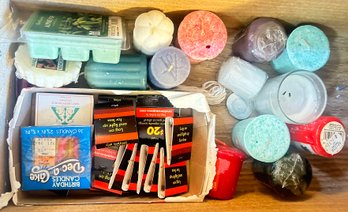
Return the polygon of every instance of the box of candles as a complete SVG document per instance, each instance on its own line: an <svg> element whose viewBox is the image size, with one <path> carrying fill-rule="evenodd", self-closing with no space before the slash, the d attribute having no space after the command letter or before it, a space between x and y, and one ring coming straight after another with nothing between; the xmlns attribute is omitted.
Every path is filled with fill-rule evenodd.
<svg viewBox="0 0 348 212"><path fill-rule="evenodd" d="M27 205L29 196L35 196L29 204L40 205L49 200L56 204L79 203L97 203L96 195L103 196L103 203L132 203L148 201L155 202L165 202L167 198L177 198L179 202L183 198L189 198L188 201L202 201L209 190L202 185L212 182L214 175L214 165L215 149L211 149L208 145L214 145L213 134L215 128L214 121L215 116L211 113L203 95L198 93L176 92L143 92L106 90L72 89L52 89L32 88L23 90L14 113L15 119L11 122L9 139L13 157L13 161L10 165L14 170L11 180L13 184L19 186L13 188L16 192L16 205ZM142 136L139 136L139 141L112 141L113 145L96 145L96 138L102 135L97 125L87 126L62 125L58 126L34 126L34 120L30 118L32 113L33 102L37 93L92 96L95 100L94 107L94 115L98 115L94 122L104 119L103 115L109 116L114 113L123 119L129 116L136 121L135 101L144 101L159 97L159 105L170 106L163 109L172 111L169 121L162 117L163 121L159 127L163 130L163 134L153 140L157 145L151 146L150 138L141 143ZM131 133L139 132L138 125L130 126L133 122L126 121L132 132L128 132L126 126L122 126L123 132L108 132L107 137L123 137ZM145 121L148 128L152 122ZM81 131L82 134L68 134ZM164 141L170 136L169 143ZM157 109L150 104L152 110ZM152 114L162 114L158 111ZM157 117L147 117L152 120ZM80 127L84 129L79 131Z"/></svg>
<svg viewBox="0 0 348 212"><path fill-rule="evenodd" d="M90 148L91 142L91 126L35 126L31 127L21 127L21 147L22 191L39 190L62 190L85 189L89 189L91 182L91 152Z"/></svg>

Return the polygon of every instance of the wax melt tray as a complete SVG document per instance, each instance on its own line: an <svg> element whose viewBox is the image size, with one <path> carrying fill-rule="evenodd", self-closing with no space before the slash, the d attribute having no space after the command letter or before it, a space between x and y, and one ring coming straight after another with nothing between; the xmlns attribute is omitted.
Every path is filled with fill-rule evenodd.
<svg viewBox="0 0 348 212"><path fill-rule="evenodd" d="M126 28L124 23L120 17L114 16L109 17L105 16L78 13L58 12L52 11L48 12L42 11L38 11L31 15L24 27L22 32L28 44L31 58L56 59L60 51L64 60L75 61L88 61L91 50L94 62L107 63L111 63L115 64L119 62L121 50L127 48L124 44L126 39ZM82 19L86 17L90 19L86 21ZM91 25L82 25L86 23Z"/></svg>

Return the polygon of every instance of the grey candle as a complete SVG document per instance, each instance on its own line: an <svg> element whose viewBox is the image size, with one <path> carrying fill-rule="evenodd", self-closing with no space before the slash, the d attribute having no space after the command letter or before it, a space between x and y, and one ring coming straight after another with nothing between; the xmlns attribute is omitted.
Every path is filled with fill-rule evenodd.
<svg viewBox="0 0 348 212"><path fill-rule="evenodd" d="M284 28L280 22L273 18L262 17L256 19L248 25L249 26L236 35L234 42L232 46L233 54L240 57L245 60L252 62L268 62L278 57L285 47L287 39L287 35Z"/></svg>

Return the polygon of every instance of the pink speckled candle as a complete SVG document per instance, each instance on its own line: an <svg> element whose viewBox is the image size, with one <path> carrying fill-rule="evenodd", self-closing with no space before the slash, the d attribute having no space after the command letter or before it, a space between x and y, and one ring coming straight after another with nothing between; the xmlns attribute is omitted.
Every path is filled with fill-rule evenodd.
<svg viewBox="0 0 348 212"><path fill-rule="evenodd" d="M216 15L209 11L194 11L185 16L183 20L180 24L178 29L177 40L179 47L187 54L190 59L191 63L196 63L212 59L219 55L223 50L226 44L227 40L227 30L225 25L221 19Z"/></svg>

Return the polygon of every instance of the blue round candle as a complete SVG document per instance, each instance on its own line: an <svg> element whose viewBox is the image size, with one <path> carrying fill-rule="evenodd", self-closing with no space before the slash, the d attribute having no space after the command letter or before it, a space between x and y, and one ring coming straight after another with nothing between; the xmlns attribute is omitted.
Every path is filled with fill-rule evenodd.
<svg viewBox="0 0 348 212"><path fill-rule="evenodd" d="M275 162L276 161L285 155L289 148L290 144L290 134L286 124L279 119L273 115L262 115L257 117L253 118L246 119L237 123L234 127L232 132L232 136L233 144L238 148L242 150L247 154L253 158L259 161L267 163Z"/></svg>
<svg viewBox="0 0 348 212"><path fill-rule="evenodd" d="M252 108L251 101L247 100L245 100L234 93L227 98L226 105L230 115L237 119L242 120L248 118L252 113Z"/></svg>
<svg viewBox="0 0 348 212"><path fill-rule="evenodd" d="M181 50L177 48L173 47L164 47L157 51L153 56L149 65L149 69L148 78L151 83L158 88L163 89L168 89L173 88L181 84L186 80L189 75L191 67L190 62L186 54Z"/></svg>
<svg viewBox="0 0 348 212"><path fill-rule="evenodd" d="M305 25L296 28L290 35L288 38L286 48L283 52L279 57L272 61L272 66L276 71L281 73L285 73L298 70L315 71L323 67L327 62L329 58L330 54L330 48L328 39L324 32L318 28L314 26L310 25Z"/></svg>

